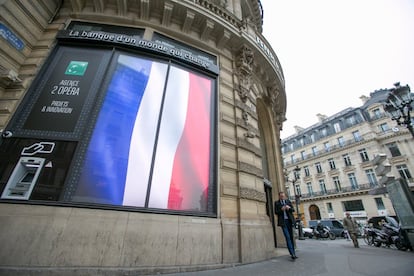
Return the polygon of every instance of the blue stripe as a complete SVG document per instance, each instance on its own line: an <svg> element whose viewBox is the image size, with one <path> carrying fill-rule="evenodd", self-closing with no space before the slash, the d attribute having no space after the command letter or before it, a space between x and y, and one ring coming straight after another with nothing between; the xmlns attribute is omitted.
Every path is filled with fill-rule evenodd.
<svg viewBox="0 0 414 276"><path fill-rule="evenodd" d="M113 75L91 139L86 155L85 162L81 175L77 190L72 200L107 204L122 205L128 163L128 159L131 137L136 117L148 80L152 62L134 57L128 57L128 64L133 65L140 69L135 70L128 66L123 65L119 63Z"/></svg>

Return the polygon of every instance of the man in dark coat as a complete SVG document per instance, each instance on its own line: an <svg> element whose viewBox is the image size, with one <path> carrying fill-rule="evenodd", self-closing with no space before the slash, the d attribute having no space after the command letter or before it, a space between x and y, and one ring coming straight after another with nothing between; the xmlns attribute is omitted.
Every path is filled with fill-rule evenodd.
<svg viewBox="0 0 414 276"><path fill-rule="evenodd" d="M285 192L279 192L279 200L275 202L275 212L278 217L278 225L282 228L286 241L287 246L292 259L296 259L297 257L295 253L293 231L292 227L295 221L293 215L294 209L292 204L290 200L286 198Z"/></svg>

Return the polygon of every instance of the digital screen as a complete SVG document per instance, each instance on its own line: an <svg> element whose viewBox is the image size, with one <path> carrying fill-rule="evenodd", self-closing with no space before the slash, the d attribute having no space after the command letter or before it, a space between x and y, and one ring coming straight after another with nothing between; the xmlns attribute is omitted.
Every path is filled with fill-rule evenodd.
<svg viewBox="0 0 414 276"><path fill-rule="evenodd" d="M74 132L75 128L78 123L86 101L91 95L91 87L98 74L100 66L106 66L106 60L103 56L108 54L108 51L92 49L80 49L68 47L60 47L44 78L46 81L40 83L36 90L40 92L24 124L23 128L27 130L53 131L56 132Z"/></svg>
<svg viewBox="0 0 414 276"><path fill-rule="evenodd" d="M33 180L35 175L35 172L33 172L27 171L29 172L25 172L25 174L21 180L20 182L23 183L32 183Z"/></svg>
<svg viewBox="0 0 414 276"><path fill-rule="evenodd" d="M211 181L210 177L212 141L212 100L214 81L213 79L173 65L134 56L120 54L116 59L116 65L107 88L105 97L88 146L77 189L71 199L75 201L128 206L176 210L207 211L208 191Z"/></svg>

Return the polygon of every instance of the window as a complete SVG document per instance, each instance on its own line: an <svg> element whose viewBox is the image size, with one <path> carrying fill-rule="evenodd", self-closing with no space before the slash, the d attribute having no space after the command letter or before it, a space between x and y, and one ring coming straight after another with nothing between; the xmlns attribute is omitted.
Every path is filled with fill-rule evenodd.
<svg viewBox="0 0 414 276"><path fill-rule="evenodd" d="M301 195L301 193L300 184L295 184L296 195Z"/></svg>
<svg viewBox="0 0 414 276"><path fill-rule="evenodd" d="M362 162L366 162L370 160L369 159L368 155L366 151L366 149L361 149L358 151L361 157L362 161Z"/></svg>
<svg viewBox="0 0 414 276"><path fill-rule="evenodd" d="M333 126L334 126L335 133L337 133L341 131L341 127L339 122L335 122Z"/></svg>
<svg viewBox="0 0 414 276"><path fill-rule="evenodd" d="M334 228L335 230L335 228L339 229L343 229L343 225L338 221L336 220L332 220L332 224Z"/></svg>
<svg viewBox="0 0 414 276"><path fill-rule="evenodd" d="M401 177L407 180L408 180L412 178L410 173L406 165L404 164L402 165L397 165L396 167Z"/></svg>
<svg viewBox="0 0 414 276"><path fill-rule="evenodd" d="M317 147L315 146L313 147L312 148L312 152L313 156L316 156L317 154Z"/></svg>
<svg viewBox="0 0 414 276"><path fill-rule="evenodd" d="M336 192L340 192L341 190L341 184L338 176L334 176L336 177L333 177L333 180Z"/></svg>
<svg viewBox="0 0 414 276"><path fill-rule="evenodd" d="M362 140L360 134L360 133L357 129L357 131L352 132L352 134L354 138L355 141L357 142Z"/></svg>
<svg viewBox="0 0 414 276"><path fill-rule="evenodd" d="M350 166L352 165L351 160L348 154L344 154L343 157L345 165L346 166Z"/></svg>
<svg viewBox="0 0 414 276"><path fill-rule="evenodd" d="M389 129L389 127L387 123L383 123L378 126L380 131L383 132L387 132Z"/></svg>
<svg viewBox="0 0 414 276"><path fill-rule="evenodd" d="M295 170L293 171L294 177L296 180L300 179L300 170L296 171L298 170Z"/></svg>
<svg viewBox="0 0 414 276"><path fill-rule="evenodd" d="M386 144L386 145L390 152L392 156L392 157L401 156L401 153L399 149L397 144L394 142L390 143Z"/></svg>
<svg viewBox="0 0 414 276"><path fill-rule="evenodd" d="M315 165L317 173L322 173L323 171L321 165L321 164L322 163L318 162L316 163L315 164Z"/></svg>
<svg viewBox="0 0 414 276"><path fill-rule="evenodd" d="M333 209L332 204L333 203L329 202L327 204L327 209L328 213L333 213Z"/></svg>
<svg viewBox="0 0 414 276"><path fill-rule="evenodd" d="M316 137L315 133L312 133L310 137L311 139L311 141L312 143L316 141Z"/></svg>
<svg viewBox="0 0 414 276"><path fill-rule="evenodd" d="M356 121L354 116L348 116L350 117L346 117L346 121L348 126L352 126L354 125Z"/></svg>
<svg viewBox="0 0 414 276"><path fill-rule="evenodd" d="M212 212L214 208L214 190L211 169L214 165L212 151L214 151L212 121L214 117L214 80L197 72L169 63L117 52L113 60L113 66L108 84L103 91L105 95L89 143L86 148L84 164L79 174L79 182L74 191L72 200L77 202L157 209L197 212ZM198 162L189 162L196 159Z"/></svg>
<svg viewBox="0 0 414 276"><path fill-rule="evenodd" d="M305 160L306 156L305 151L301 151L301 156L302 160Z"/></svg>
<svg viewBox="0 0 414 276"><path fill-rule="evenodd" d="M373 113L373 117L374 119L378 119L381 118L381 110L378 108L377 108L372 111Z"/></svg>
<svg viewBox="0 0 414 276"><path fill-rule="evenodd" d="M331 170L337 169L336 168L336 166L333 158L329 158L331 159L328 159L328 162Z"/></svg>
<svg viewBox="0 0 414 276"><path fill-rule="evenodd" d="M325 181L322 179L320 179L319 182L320 190L322 194L326 194L327 193L326 184L325 186Z"/></svg>
<svg viewBox="0 0 414 276"><path fill-rule="evenodd" d="M305 175L306 177L310 176L310 173L309 168L310 167L306 166L304 168Z"/></svg>
<svg viewBox="0 0 414 276"><path fill-rule="evenodd" d="M338 142L338 144L341 148L342 147L345 145L345 141L343 137L342 136L337 138Z"/></svg>
<svg viewBox="0 0 414 276"><path fill-rule="evenodd" d="M291 195L291 191L289 187L290 186L286 186L287 196L289 198L293 197Z"/></svg>
<svg viewBox="0 0 414 276"><path fill-rule="evenodd" d="M292 154L291 157L291 163L295 163L295 154Z"/></svg>
<svg viewBox="0 0 414 276"><path fill-rule="evenodd" d="M309 182L307 183L306 183L308 194L311 196L313 196L313 192L314 194L312 184L313 183Z"/></svg>
<svg viewBox="0 0 414 276"><path fill-rule="evenodd" d="M352 190L356 190L360 188L359 187L354 173L349 173L348 175L348 179L349 179Z"/></svg>
<svg viewBox="0 0 414 276"><path fill-rule="evenodd" d="M299 141L300 146L304 146L304 137L301 137Z"/></svg>
<svg viewBox="0 0 414 276"><path fill-rule="evenodd" d="M330 150L330 146L329 142L325 142L324 144L324 148L326 152L329 152Z"/></svg>
<svg viewBox="0 0 414 276"><path fill-rule="evenodd" d="M374 198L376 203L377 209L380 210L385 210L385 207L383 201L381 197L377 197L379 198Z"/></svg>
<svg viewBox="0 0 414 276"><path fill-rule="evenodd" d="M369 170L365 170L366 176L367 176L370 187L374 187L378 185L378 184L374 171L371 169L367 169Z"/></svg>
<svg viewBox="0 0 414 276"><path fill-rule="evenodd" d="M363 203L362 200L353 200L351 201L345 201L341 203L343 203L344 211L346 212L359 211L363 211L364 209Z"/></svg>
<svg viewBox="0 0 414 276"><path fill-rule="evenodd" d="M327 133L327 128L325 127L321 129L320 128L321 137L326 137L328 132Z"/></svg>

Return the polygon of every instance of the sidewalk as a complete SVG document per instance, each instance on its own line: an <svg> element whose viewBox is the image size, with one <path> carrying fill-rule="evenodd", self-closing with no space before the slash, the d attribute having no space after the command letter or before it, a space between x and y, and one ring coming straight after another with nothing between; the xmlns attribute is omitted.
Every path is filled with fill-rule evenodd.
<svg viewBox="0 0 414 276"><path fill-rule="evenodd" d="M317 240L313 239L297 240L297 252L298 259L292 260L286 248L279 248L280 255L270 260L256 263L241 265L234 265L218 264L205 267L180 267L182 272L176 273L177 267L118 268L114 267L84 267L74 268L20 267L10 268L0 267L0 275L27 276L71 276L75 275L80 276L113 276L117 275L122 276L154 275L179 276L266 276L270 275L325 276L376 276L380 275L407 276L414 275L414 253L387 248L378 248L366 245L363 240L359 240L360 248L354 248L353 243L342 238L334 240Z"/></svg>
<svg viewBox="0 0 414 276"><path fill-rule="evenodd" d="M348 276L352 275L359 276L376 276L381 275L404 276L409 276L414 275L414 252L409 252L399 251L395 249L385 248L378 248L366 245L363 240L359 240L360 248L354 248L352 241L348 241L342 238L334 240L321 240L309 239L297 241L297 253L298 259L292 260L286 249L286 254L267 261L252 264L242 265L227 268L211 270L182 273L166 274L169 276L190 276L194 275L201 276L265 276L269 275L327 276Z"/></svg>

